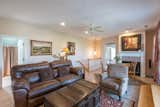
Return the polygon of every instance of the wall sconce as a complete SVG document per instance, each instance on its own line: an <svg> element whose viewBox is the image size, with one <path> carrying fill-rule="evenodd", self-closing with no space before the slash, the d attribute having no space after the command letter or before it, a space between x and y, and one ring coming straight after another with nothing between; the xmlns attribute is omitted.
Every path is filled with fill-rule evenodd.
<svg viewBox="0 0 160 107"><path fill-rule="evenodd" d="M92 58L96 58L97 56L97 51L95 50L90 50L89 52L89 56L87 57Z"/></svg>
<svg viewBox="0 0 160 107"><path fill-rule="evenodd" d="M96 50L95 52L94 50L93 55L96 56L97 54Z"/></svg>

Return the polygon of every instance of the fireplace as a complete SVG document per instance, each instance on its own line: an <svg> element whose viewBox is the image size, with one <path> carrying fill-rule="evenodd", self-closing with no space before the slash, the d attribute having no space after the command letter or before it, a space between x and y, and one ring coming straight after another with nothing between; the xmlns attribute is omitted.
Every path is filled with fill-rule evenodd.
<svg viewBox="0 0 160 107"><path fill-rule="evenodd" d="M133 56L122 56L122 63L127 63L129 66L129 71L131 71L135 72L136 77L137 76L140 76L141 74L141 64L140 60L141 62L141 57Z"/></svg>
<svg viewBox="0 0 160 107"><path fill-rule="evenodd" d="M146 72L146 64L145 62L146 58L145 54L146 56L145 51L145 32L134 32L136 33L126 34L119 35L119 40L118 38L119 42L118 40L119 44L119 56L121 57L121 61L124 63L130 63L126 65L131 65L130 70L132 67L133 69L132 64L135 65L136 63L136 67L134 67L135 71L134 69L135 73L128 73L131 74L136 74L136 75L141 77L145 77L146 73L145 70ZM137 48L137 50L131 51L132 50L123 51L122 47L124 46L121 46L125 44L122 44L122 39L120 38L125 37L131 37L133 35L137 35L140 34L141 36L139 40L139 41L136 42L136 43L139 42L137 45L140 45ZM128 47L132 47L133 44L135 44L135 43L131 43L131 44L126 43L127 47L129 46L127 45L131 45ZM126 41L124 42L129 41L129 39L125 39ZM133 41L135 41L134 39Z"/></svg>
<svg viewBox="0 0 160 107"><path fill-rule="evenodd" d="M128 63L129 65L129 71L134 71L135 70L135 74L136 76L140 76L141 69L141 65L140 62L137 62L135 66L135 69L133 64L134 63L136 62L126 61L122 61L122 63Z"/></svg>

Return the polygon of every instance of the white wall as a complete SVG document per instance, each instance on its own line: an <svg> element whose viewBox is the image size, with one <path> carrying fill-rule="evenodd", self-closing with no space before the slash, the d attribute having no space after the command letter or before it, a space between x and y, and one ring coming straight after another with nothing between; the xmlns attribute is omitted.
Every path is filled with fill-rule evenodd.
<svg viewBox="0 0 160 107"><path fill-rule="evenodd" d="M71 56L68 58L72 60L74 65L78 65L76 63L76 61L81 59L85 59L89 57L90 50L93 50L93 41L89 40L88 39L76 36L68 35L61 33L57 33L53 31L50 29L34 25L17 21L13 20L5 19L0 18L0 33L1 37L0 38L5 37L11 37L24 40L24 44L25 50L24 48L25 56L25 63L31 63L43 61L52 61L54 57L50 56L30 56L30 40L36 40L47 41L51 41L53 44L53 54L55 54L59 53L61 49L67 46L67 42L75 42L76 44L76 52L75 56ZM2 79L1 72L1 68L2 64L0 61L0 85L1 83L1 77ZM2 57L2 49L0 52L0 60ZM1 50L1 46L0 48Z"/></svg>
<svg viewBox="0 0 160 107"><path fill-rule="evenodd" d="M6 37L11 37L16 38L23 39L25 44L25 61L26 63L42 61L47 60L47 61L51 61L52 57L48 56L30 56L30 40L36 40L47 41L51 41L53 44L53 54L55 54L59 53L61 49L67 46L67 42L75 42L76 44L76 55L74 56L69 57L74 60L82 59L82 58L84 59L88 57L89 50L93 48L92 45L92 41L89 40L85 38L69 35L68 35L61 33L56 33L49 29L33 25L20 22L12 20L0 19L0 32L1 36Z"/></svg>

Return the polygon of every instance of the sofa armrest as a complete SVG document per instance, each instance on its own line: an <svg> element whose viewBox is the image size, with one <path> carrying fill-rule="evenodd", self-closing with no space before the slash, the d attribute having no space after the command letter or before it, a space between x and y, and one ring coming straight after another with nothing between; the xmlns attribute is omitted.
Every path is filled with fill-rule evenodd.
<svg viewBox="0 0 160 107"><path fill-rule="evenodd" d="M120 81L120 84L122 84L128 81L128 78L114 78Z"/></svg>
<svg viewBox="0 0 160 107"><path fill-rule="evenodd" d="M121 85L122 85L127 82L128 84L128 78L121 78L115 77L111 77L109 78L115 79L118 84Z"/></svg>
<svg viewBox="0 0 160 107"><path fill-rule="evenodd" d="M18 89L13 91L14 99L15 107L28 107L27 104L27 90L25 89Z"/></svg>
<svg viewBox="0 0 160 107"><path fill-rule="evenodd" d="M82 67L71 67L70 70L70 72L79 76L83 78L84 78L84 73L82 69Z"/></svg>
<svg viewBox="0 0 160 107"><path fill-rule="evenodd" d="M30 86L27 80L23 79L14 79L12 82L13 96L14 94L15 107L23 107L21 106L26 107L27 107L27 96L29 89L30 91Z"/></svg>
<svg viewBox="0 0 160 107"><path fill-rule="evenodd" d="M127 78L120 78L122 84L123 83L128 82L129 79Z"/></svg>
<svg viewBox="0 0 160 107"><path fill-rule="evenodd" d="M24 89L27 91L31 90L30 89L30 86L27 80L23 79L16 79L12 81L12 86L13 90Z"/></svg>
<svg viewBox="0 0 160 107"><path fill-rule="evenodd" d="M104 73L95 73L95 75L94 75L97 83L99 83L108 78L108 73L106 72L102 72Z"/></svg>
<svg viewBox="0 0 160 107"><path fill-rule="evenodd" d="M120 82L119 85L120 83L119 95L122 96L124 95L128 88L128 78L115 78Z"/></svg>

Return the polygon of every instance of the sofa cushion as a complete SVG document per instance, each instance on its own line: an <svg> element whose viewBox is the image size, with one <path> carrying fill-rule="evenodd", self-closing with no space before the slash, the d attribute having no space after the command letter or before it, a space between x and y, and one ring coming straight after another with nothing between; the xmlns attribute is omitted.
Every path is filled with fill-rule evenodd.
<svg viewBox="0 0 160 107"><path fill-rule="evenodd" d="M59 69L55 68L53 69L52 70L52 74L54 78L58 77L59 75L58 74L58 70Z"/></svg>
<svg viewBox="0 0 160 107"><path fill-rule="evenodd" d="M32 98L43 95L44 94L56 89L60 87L61 85L62 84L58 81L54 79L55 80L47 81L46 81L39 83L31 85L31 88L28 95L29 98Z"/></svg>
<svg viewBox="0 0 160 107"><path fill-rule="evenodd" d="M82 78L80 78L80 77L73 74L68 74L70 75L66 75L62 77L57 78L55 78L63 84L61 85L66 85L76 81Z"/></svg>
<svg viewBox="0 0 160 107"><path fill-rule="evenodd" d="M63 76L70 74L70 67L66 66L62 66L64 67L60 67L59 66L58 71L60 77Z"/></svg>
<svg viewBox="0 0 160 107"><path fill-rule="evenodd" d="M24 77L30 84L32 84L36 83L40 81L40 77L39 72L28 72L30 73L26 73L25 72Z"/></svg>
<svg viewBox="0 0 160 107"><path fill-rule="evenodd" d="M40 75L41 81L46 81L54 79L53 78L52 71L40 71Z"/></svg>
<svg viewBox="0 0 160 107"><path fill-rule="evenodd" d="M101 86L109 89L118 90L120 85L120 82L117 80L111 78L107 78L109 79L106 79L101 82Z"/></svg>

